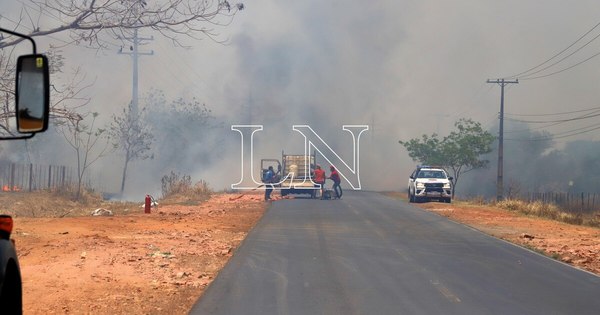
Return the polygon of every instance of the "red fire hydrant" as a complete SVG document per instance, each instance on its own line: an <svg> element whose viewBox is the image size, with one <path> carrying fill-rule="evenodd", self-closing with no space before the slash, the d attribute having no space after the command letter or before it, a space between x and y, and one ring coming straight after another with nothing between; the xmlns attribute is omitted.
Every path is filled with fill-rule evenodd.
<svg viewBox="0 0 600 315"><path fill-rule="evenodd" d="M146 195L145 200L145 213L150 213L151 211L151 197L150 195Z"/></svg>

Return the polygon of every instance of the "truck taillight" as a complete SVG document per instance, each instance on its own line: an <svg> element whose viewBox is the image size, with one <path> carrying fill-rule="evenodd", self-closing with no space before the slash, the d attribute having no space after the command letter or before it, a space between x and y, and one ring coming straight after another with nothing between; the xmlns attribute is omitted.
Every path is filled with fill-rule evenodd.
<svg viewBox="0 0 600 315"><path fill-rule="evenodd" d="M0 215L0 238L5 239L9 239L12 232L13 226L13 220L11 216L7 215Z"/></svg>

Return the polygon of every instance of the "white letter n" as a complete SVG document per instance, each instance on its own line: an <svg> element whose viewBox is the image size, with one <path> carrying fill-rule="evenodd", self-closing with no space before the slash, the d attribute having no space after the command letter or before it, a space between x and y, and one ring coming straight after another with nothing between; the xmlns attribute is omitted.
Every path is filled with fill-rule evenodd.
<svg viewBox="0 0 600 315"><path fill-rule="evenodd" d="M328 163L335 166L342 177L348 181L351 187L355 190L360 190L361 188L359 168L360 169L359 157L360 153L359 148L359 143L361 134L369 129L368 125L343 125L342 129L351 133L353 138L353 157L351 165L348 165L309 125L294 125L293 130L297 131L303 135L305 139L305 155L310 156L311 154L311 148L313 148L319 152L325 159Z"/></svg>

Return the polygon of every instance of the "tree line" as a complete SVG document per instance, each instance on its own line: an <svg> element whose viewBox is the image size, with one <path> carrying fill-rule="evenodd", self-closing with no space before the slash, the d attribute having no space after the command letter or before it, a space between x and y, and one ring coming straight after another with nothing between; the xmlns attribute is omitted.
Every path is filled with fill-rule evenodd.
<svg viewBox="0 0 600 315"><path fill-rule="evenodd" d="M562 147L556 147L551 133L530 128L527 123L508 121L506 124L507 130L519 130L519 138L505 138L504 149L504 166L503 170L505 198L521 198L521 196L558 193L573 194L595 194L600 188L600 145L600 141L578 140L566 142ZM453 190L457 188L458 179L461 179L460 194L464 197L494 197L496 192L497 169L489 164L497 162L497 137L489 130L484 130L481 124L471 119L461 118L454 125L454 129L446 136L440 136L436 133L398 142L406 149L409 156L417 163L443 166L452 173L454 180ZM461 176L468 172L468 176Z"/></svg>
<svg viewBox="0 0 600 315"><path fill-rule="evenodd" d="M67 74L65 70L66 59L55 43L45 53L49 58L52 85L50 114L51 122L76 157L77 188L76 199L80 196L83 179L93 164L110 153L121 153L124 159L120 190L121 194L125 190L128 167L132 161L154 158L154 152L186 152L185 139L198 136L202 131L214 128L211 112L198 100L177 99L168 102L160 91L148 92L146 107L142 112L133 111L131 104L124 104L122 111L111 116L110 123L98 126L99 113L86 108L93 101L85 95L93 85L87 80L84 69L78 67ZM205 1L168 0L157 3L140 0L77 1L63 0L34 1L30 3L22 3L18 20L7 20L15 23L15 30L34 38L62 33L68 34L71 41L64 44L104 49L109 41L117 39L125 46L134 31L146 29L170 39L174 45L184 47L186 40L197 41L205 36L221 43L216 27L229 25L236 13L244 9L244 3L231 3L227 0ZM7 79L15 76L15 47L24 39L3 34L0 38L0 88L0 103L4 105L14 102L14 81ZM14 114L9 106L0 106L0 134L14 134ZM5 144L2 159L19 151L30 160L32 153L31 146L18 144ZM164 127L170 124L186 127L182 131ZM164 160L167 164L170 158L163 155ZM194 125L184 125L192 120Z"/></svg>

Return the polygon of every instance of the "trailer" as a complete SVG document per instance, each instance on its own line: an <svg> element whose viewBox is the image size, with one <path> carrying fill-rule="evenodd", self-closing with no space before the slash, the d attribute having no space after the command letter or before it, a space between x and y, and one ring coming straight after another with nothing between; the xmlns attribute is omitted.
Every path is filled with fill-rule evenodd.
<svg viewBox="0 0 600 315"><path fill-rule="evenodd" d="M316 190L312 178L312 174L316 164L316 156L314 153L308 156L304 155L298 155L286 154L282 150L282 156L281 160L273 159L261 159L261 176L263 178L270 165L276 172L274 188L280 190L282 197L291 194L308 194L314 197Z"/></svg>

